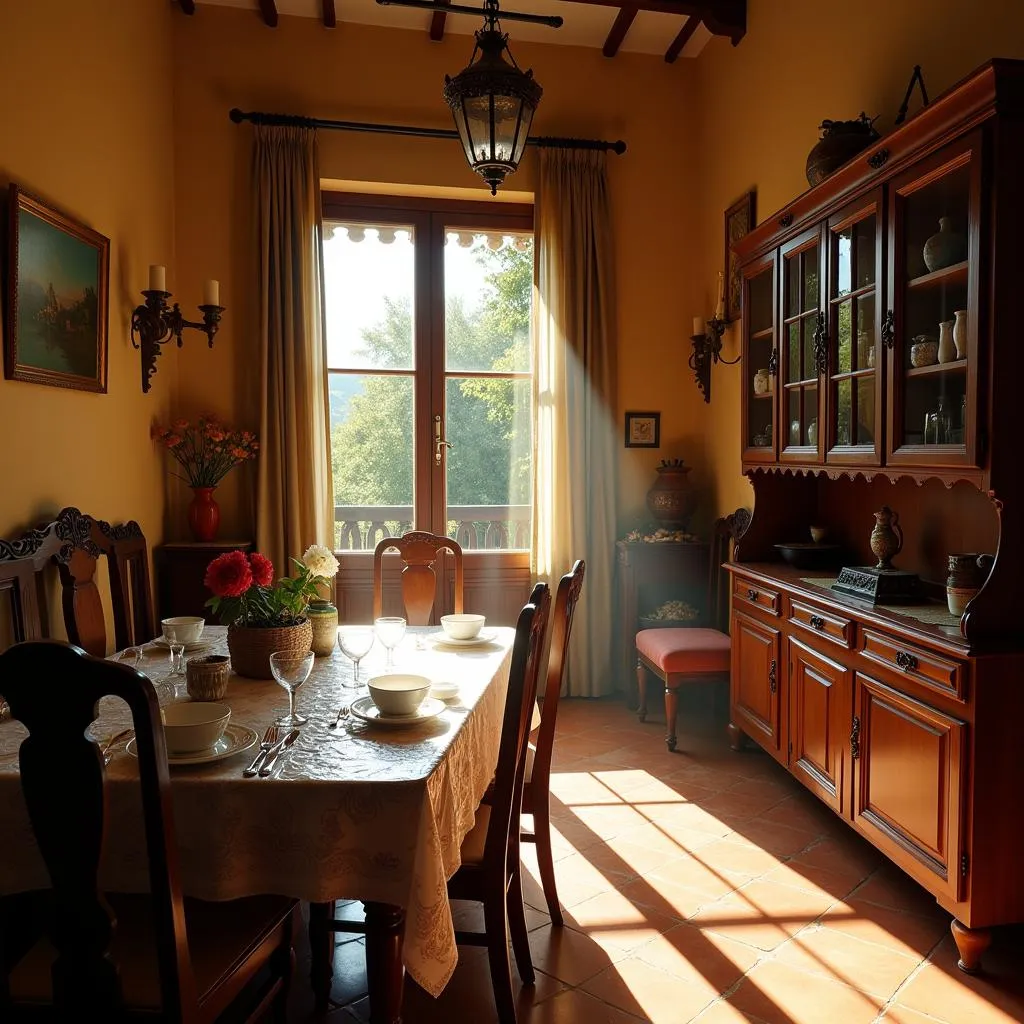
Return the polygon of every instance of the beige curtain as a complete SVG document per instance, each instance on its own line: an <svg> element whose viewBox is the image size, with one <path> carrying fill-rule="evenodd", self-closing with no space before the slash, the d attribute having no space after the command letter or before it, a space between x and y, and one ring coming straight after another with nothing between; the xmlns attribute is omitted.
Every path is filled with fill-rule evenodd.
<svg viewBox="0 0 1024 1024"><path fill-rule="evenodd" d="M575 613L568 666L568 694L575 696L598 696L612 692L613 577L616 530L615 325L613 259L605 153L571 149L541 149L536 215L539 300L536 304L535 431L534 466L533 567L536 577L555 583L577 557L586 559L586 575L582 597Z"/></svg>
<svg viewBox="0 0 1024 1024"><path fill-rule="evenodd" d="M261 376L261 414L259 476L256 517L258 549L272 559L279 575L288 575L291 557L299 557L310 543L333 545L333 512L327 428L327 393L322 313L321 230L316 132L312 128L256 126L254 168L259 258L259 285Z"/></svg>

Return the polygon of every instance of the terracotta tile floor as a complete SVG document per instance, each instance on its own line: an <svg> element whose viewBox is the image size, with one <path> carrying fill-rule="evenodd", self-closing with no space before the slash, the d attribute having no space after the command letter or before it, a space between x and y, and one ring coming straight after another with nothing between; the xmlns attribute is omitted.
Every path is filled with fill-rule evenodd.
<svg viewBox="0 0 1024 1024"><path fill-rule="evenodd" d="M722 713L711 709L706 697L683 695L679 754L665 752L661 723L640 724L620 701L565 701L561 707L552 784L557 876L567 927L550 927L531 850L527 850L525 887L537 984L520 992L520 1024L688 1024L872 1024L1007 1024L1024 1020L1024 928L998 930L982 976L970 979L957 970L948 917L927 893L893 867L762 752L733 753L725 743ZM496 1020L484 949L463 948L454 978L437 1002L407 981L404 1021L415 1024L455 1021L486 1024ZM337 947L331 1024L368 1021L363 943L356 937ZM307 953L300 955L291 1016L295 1023L311 1019ZM477 927L474 906L459 905L460 927Z"/></svg>

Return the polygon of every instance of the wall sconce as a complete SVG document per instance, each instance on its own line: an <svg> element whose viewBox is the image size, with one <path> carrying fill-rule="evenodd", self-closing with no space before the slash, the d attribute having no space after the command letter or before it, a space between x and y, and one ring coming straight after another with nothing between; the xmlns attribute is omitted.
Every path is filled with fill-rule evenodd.
<svg viewBox="0 0 1024 1024"><path fill-rule="evenodd" d="M204 283L204 302L198 307L204 316L201 322L188 321L183 316L178 303L168 304L171 293L166 290L166 267L153 265L149 269L149 288L142 292L145 302L134 309L131 322L132 346L141 350L142 391L147 394L151 388L150 377L156 373L156 360L162 346L174 338L179 348L183 345L182 335L185 328L201 330L206 334L210 349L225 307L219 305L219 282L211 279Z"/></svg>
<svg viewBox="0 0 1024 1024"><path fill-rule="evenodd" d="M727 324L724 318L724 288L723 275L719 272L719 284L718 301L715 313L706 323L702 317L693 317L693 332L691 339L693 350L687 363L693 372L695 381L704 398L705 403L711 403L711 368L714 363L733 365L740 361L741 355L732 360L721 357L722 337Z"/></svg>

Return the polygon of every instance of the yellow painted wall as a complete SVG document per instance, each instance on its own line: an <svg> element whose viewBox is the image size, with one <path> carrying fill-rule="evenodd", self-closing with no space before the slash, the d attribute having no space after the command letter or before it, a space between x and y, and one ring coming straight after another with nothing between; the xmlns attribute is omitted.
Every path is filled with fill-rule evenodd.
<svg viewBox="0 0 1024 1024"><path fill-rule="evenodd" d="M163 355L153 391L146 397L141 392L139 355L130 346L128 324L150 263L173 263L173 174L170 132L172 101L170 6L163 0L106 0L100 5L73 0L48 0L44 3L0 3L0 188L14 181L110 238L108 392L105 396L0 379L0 536L8 537L67 504L115 522L136 518L152 543L163 535L165 469L148 436L151 417L165 414L176 384L175 355Z"/></svg>
<svg viewBox="0 0 1024 1024"><path fill-rule="evenodd" d="M194 345L181 359L181 404L188 413L211 409L250 427L259 426L255 394L259 370L250 209L251 128L228 122L230 107L450 128L451 121L440 94L445 73L457 73L469 60L471 39L453 35L432 44L425 33L340 24L333 32L311 19L282 17L278 30L267 30L255 12L202 7L193 18L175 17L175 110L178 279L183 295L198 295L204 276L220 278L227 313L213 353ZM694 69L683 62L670 67L659 58L624 54L608 61L596 50L547 45L517 45L512 25L513 52L522 67L532 67L545 92L534 125L534 133L626 139L629 153L609 160L617 254L620 388L611 430L621 438L623 409L662 410L662 451L620 450L620 509L624 519L639 513L658 458L680 455L697 464L698 483L709 480L702 439L693 432L693 409L698 396L685 368L686 344L697 285L693 272L696 175L700 164L694 145L696 112L689 94ZM469 187L482 199L487 197L456 142L331 132L320 133L322 178L419 186ZM233 474L221 489L227 531L249 535L252 474ZM533 156L508 183L512 190L533 191Z"/></svg>
<svg viewBox="0 0 1024 1024"><path fill-rule="evenodd" d="M1018 0L975 0L967 7L959 0L861 0L856 5L813 0L748 0L748 33L737 48L715 38L697 60L700 119L698 149L703 157L698 209L700 250L705 260L699 279L709 281L723 265L723 210L752 186L757 188L758 223L806 189L805 157L818 138L817 127L823 119L850 119L862 111L880 116L876 126L884 135L891 128L915 64L921 64L928 92L934 98L992 56L1024 58L1024 5ZM704 408L699 428L707 435L708 457L715 467L715 507L723 512L751 502L751 490L740 472L740 381L757 367L715 367L712 405ZM735 356L738 342L735 328L727 332L725 356ZM915 95L910 110L917 110L921 100Z"/></svg>

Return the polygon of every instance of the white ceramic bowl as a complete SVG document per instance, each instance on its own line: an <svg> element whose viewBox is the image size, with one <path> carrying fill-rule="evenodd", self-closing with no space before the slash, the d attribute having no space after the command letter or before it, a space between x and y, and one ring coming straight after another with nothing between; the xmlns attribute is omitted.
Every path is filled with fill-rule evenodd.
<svg viewBox="0 0 1024 1024"><path fill-rule="evenodd" d="M231 709L227 704L200 702L181 702L168 705L161 710L167 751L170 756L184 755L209 749L221 738L231 717Z"/></svg>
<svg viewBox="0 0 1024 1024"><path fill-rule="evenodd" d="M401 716L414 714L428 694L431 686L431 680L424 676L405 674L389 674L369 678L368 683L369 693L374 703L383 714Z"/></svg>
<svg viewBox="0 0 1024 1024"><path fill-rule="evenodd" d="M204 629L205 621L201 616L177 616L161 620L161 627L171 627L173 631L173 638L177 643L190 644L197 642L200 638Z"/></svg>
<svg viewBox="0 0 1024 1024"><path fill-rule="evenodd" d="M450 614L441 616L440 623L445 634L453 639L462 640L469 640L475 638L483 627L486 620L485 616L476 614Z"/></svg>

